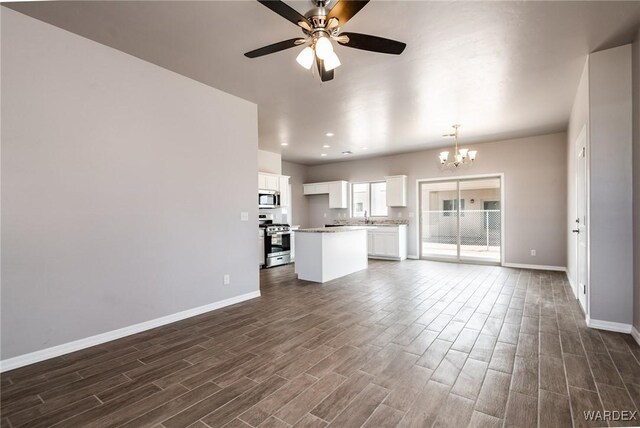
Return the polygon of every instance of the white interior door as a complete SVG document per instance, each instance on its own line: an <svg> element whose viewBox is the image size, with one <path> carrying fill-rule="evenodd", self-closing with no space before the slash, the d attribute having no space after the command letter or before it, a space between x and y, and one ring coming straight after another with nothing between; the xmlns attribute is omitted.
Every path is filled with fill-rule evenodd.
<svg viewBox="0 0 640 428"><path fill-rule="evenodd" d="M578 290L575 290L579 301L585 313L588 314L588 258L587 199L587 151L586 130L584 127L576 142L577 163L576 164L576 183L577 191L576 228L573 230L576 236L577 256L577 274Z"/></svg>

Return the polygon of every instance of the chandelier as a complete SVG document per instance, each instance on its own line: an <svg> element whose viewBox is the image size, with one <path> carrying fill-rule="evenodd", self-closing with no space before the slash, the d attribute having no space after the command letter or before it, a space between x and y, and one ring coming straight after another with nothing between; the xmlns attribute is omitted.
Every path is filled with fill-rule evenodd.
<svg viewBox="0 0 640 428"><path fill-rule="evenodd" d="M469 150L465 148L461 149L458 149L458 130L461 125L457 124L451 125L454 129L454 133L442 135L445 137L454 137L455 146L453 160L448 162L449 155L449 151L444 151L439 154L439 159L442 167L452 169L464 165L471 165L475 159L477 154L477 150Z"/></svg>

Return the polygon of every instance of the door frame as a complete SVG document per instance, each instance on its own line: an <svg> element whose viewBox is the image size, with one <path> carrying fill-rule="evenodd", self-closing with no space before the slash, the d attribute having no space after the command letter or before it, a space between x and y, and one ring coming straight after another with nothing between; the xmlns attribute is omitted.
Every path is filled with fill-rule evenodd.
<svg viewBox="0 0 640 428"><path fill-rule="evenodd" d="M504 173L479 174L432 178L426 178L416 179L416 216L418 223L416 230L415 239L418 259L423 260L421 240L423 225L422 219L421 198L421 184L431 182L440 182L462 180L469 180L487 178L499 178L500 182L501 213L501 219L500 262L496 265L504 266L505 262L506 247L505 242L505 229L506 219L505 186L506 188ZM495 265L495 263L485 263L481 261L473 261L474 264L488 264ZM457 263L460 263L458 253L458 258ZM459 185L458 187L458 198L459 196ZM448 261L443 259L442 261Z"/></svg>
<svg viewBox="0 0 640 428"><path fill-rule="evenodd" d="M589 140L587 130L587 124L584 124L574 143L574 157L575 203L575 217L570 220L570 230L576 227L575 219L578 215L579 197L579 189L578 176L579 172L578 165L580 161L579 152L579 143L584 139L585 157L585 169L584 173L585 193L584 197L585 211L585 215L587 219L584 230L586 234L586 261L585 308L580 302L579 291L580 281L580 260L579 235L569 232L573 235L575 252L575 277L573 282L568 274L568 276L574 296L584 311L588 319L590 312L590 237L589 229L590 221L590 159Z"/></svg>

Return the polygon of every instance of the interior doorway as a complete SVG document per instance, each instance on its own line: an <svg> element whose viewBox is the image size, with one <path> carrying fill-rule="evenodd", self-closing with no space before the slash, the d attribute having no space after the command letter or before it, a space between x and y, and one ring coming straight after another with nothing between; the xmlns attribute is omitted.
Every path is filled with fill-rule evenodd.
<svg viewBox="0 0 640 428"><path fill-rule="evenodd" d="M420 258L431 260L502 264L503 212L502 178L498 176L477 178L465 178L419 182L420 228Z"/></svg>
<svg viewBox="0 0 640 428"><path fill-rule="evenodd" d="M577 155L576 162L576 224L573 231L576 236L576 262L577 264L576 269L578 280L577 290L574 291L585 314L589 314L588 307L588 258L587 199L588 190L587 169L587 148L586 127L583 127L576 141L576 151Z"/></svg>

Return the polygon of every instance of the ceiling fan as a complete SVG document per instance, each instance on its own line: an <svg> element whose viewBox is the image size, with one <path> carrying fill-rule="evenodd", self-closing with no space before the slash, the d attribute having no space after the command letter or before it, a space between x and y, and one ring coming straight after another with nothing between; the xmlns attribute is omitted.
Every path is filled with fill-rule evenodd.
<svg viewBox="0 0 640 428"><path fill-rule="evenodd" d="M296 59L299 64L307 69L311 68L315 59L321 80L325 82L333 79L335 68L341 65L340 61L333 49L332 40L343 46L364 50L382 53L400 55L406 47L405 43L376 36L349 32L341 32L341 27L345 24L369 2L369 0L338 0L331 9L327 8L331 0L312 0L316 6L307 12L304 16L280 0L257 0L264 6L296 25L302 30L304 37L294 38L253 50L244 54L247 58L254 58L274 53L297 46L307 45L299 54Z"/></svg>

